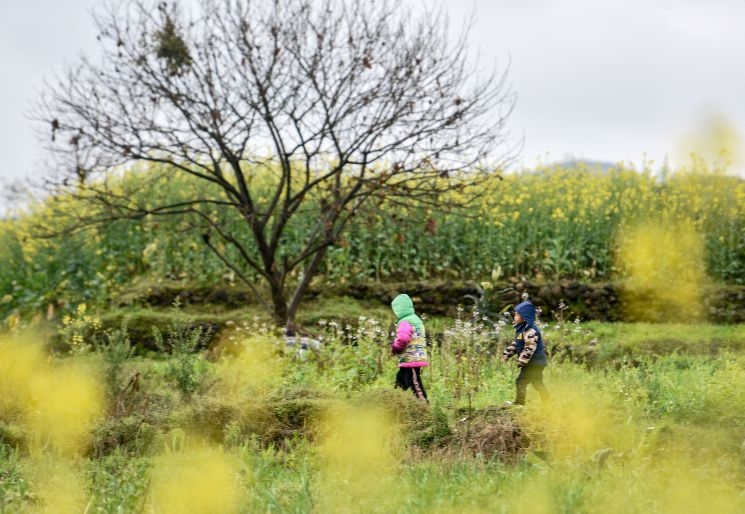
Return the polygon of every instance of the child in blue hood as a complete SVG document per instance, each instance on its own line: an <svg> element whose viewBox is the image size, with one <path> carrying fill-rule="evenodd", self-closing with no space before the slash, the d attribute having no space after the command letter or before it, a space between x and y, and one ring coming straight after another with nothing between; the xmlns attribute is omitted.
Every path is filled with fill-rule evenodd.
<svg viewBox="0 0 745 514"><path fill-rule="evenodd" d="M518 405L525 405L525 401L527 385L531 384L539 393L543 402L549 401L549 394L543 382L543 372L547 364L547 360L545 348L540 331L535 323L536 313L534 305L528 301L524 301L516 306L513 323L516 331L515 340L503 351L502 362L507 362L512 355L517 355L517 366L521 369L516 381L516 398L514 403Z"/></svg>
<svg viewBox="0 0 745 514"><path fill-rule="evenodd" d="M406 390L411 390L420 400L427 401L427 396L421 378L421 369L428 365L424 325L421 319L415 313L412 300L407 294L400 294L393 299L391 306L397 320L395 338L391 345L392 353L399 356L399 367L396 379L396 387Z"/></svg>

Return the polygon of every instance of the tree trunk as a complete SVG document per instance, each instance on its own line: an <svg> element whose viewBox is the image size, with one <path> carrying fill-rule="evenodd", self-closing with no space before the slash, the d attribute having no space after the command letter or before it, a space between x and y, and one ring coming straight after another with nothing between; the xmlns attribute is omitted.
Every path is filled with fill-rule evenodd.
<svg viewBox="0 0 745 514"><path fill-rule="evenodd" d="M280 281L271 280L270 283L271 296L275 321L280 326L286 326L289 320L288 307L287 301Z"/></svg>
<svg viewBox="0 0 745 514"><path fill-rule="evenodd" d="M295 320L295 316L303 295L305 294L313 277L317 274L318 268L326 253L327 247L323 246L313 257L304 271L302 280L298 284L294 291L288 308L287 309L287 324L294 324Z"/></svg>

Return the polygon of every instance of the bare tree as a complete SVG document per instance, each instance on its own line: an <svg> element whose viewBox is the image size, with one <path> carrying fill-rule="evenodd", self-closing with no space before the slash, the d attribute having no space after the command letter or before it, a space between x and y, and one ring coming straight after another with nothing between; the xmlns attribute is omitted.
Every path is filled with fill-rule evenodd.
<svg viewBox="0 0 745 514"><path fill-rule="evenodd" d="M279 322L292 322L302 297L329 247L334 244L357 209L365 202L437 203L448 190L476 185L515 153L506 143L504 127L515 98L505 85L505 72L483 71L468 58L467 26L454 39L442 10L416 16L395 0L205 0L190 13L182 6L134 0L111 4L96 16L102 53L100 63L85 58L47 88L34 116L51 129L50 151L59 174L45 181L49 190L94 201L99 207L94 216L75 219L75 227L129 217L156 216L191 216L202 224L203 241L261 297L245 270L251 270L263 279L272 298L263 300ZM192 198L158 204L134 201L129 187L149 187L183 174L205 182L204 189ZM308 232L304 247L288 253L282 237L302 209L315 209L317 222ZM122 183L121 171L142 162L156 163L134 183ZM212 210L227 206L239 214L243 228L228 227ZM250 239L237 237L236 230L250 233Z"/></svg>

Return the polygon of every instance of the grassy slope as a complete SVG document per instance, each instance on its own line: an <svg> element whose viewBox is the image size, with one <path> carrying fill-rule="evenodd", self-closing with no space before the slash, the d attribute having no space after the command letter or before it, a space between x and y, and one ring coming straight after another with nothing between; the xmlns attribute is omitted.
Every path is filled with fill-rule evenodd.
<svg viewBox="0 0 745 514"><path fill-rule="evenodd" d="M377 459L356 461L365 454L364 445L349 453L349 439L344 439L341 480L327 465L335 459L334 449L295 437L277 446L265 447L243 433L290 434L311 430L307 416L333 400L368 405L377 398L406 410L404 398L389 394L394 365L386 360L384 375L358 388L349 372L358 368L356 356L337 353L321 377L314 362L295 363L284 378L291 384L273 393L240 400L242 394L212 389L182 404L172 385L165 358L140 356L125 363L120 376L127 379L135 368L142 373L141 410L131 410L126 417L108 419L96 430L101 455L74 464L87 473L87 479L79 478L80 498L97 512L140 511L153 497L146 495L154 468L169 464L156 451L163 446L169 459L181 455L181 427L197 425L224 448L241 470L242 512L321 512L335 505L337 489L355 496L358 505L384 505L413 512L493 512L497 504L505 512L515 512L530 498L544 512L597 512L597 504L616 512L676 512L681 505L716 513L733 512L744 503L735 493L745 485L739 462L745 395L745 366L740 352L745 336L745 326L602 323L561 324L552 322L544 329L548 341L572 348L576 355L593 355L596 366L584 366L556 358L546 376L556 401L550 409L541 410L533 391L529 391L530 406L516 417L520 432L531 438L530 449L517 464L509 464L480 453L485 442L500 442L503 433L516 434L511 418L491 409L513 394L514 366L500 366L492 360L484 364L483 383L473 402L479 416L466 416L464 397L456 398L448 370L434 365L426 377L435 413L444 413L461 446L452 445L414 455L371 476L363 470L379 465ZM31 474L32 463L22 452L2 444L0 454L0 502L15 512L36 512L39 498L52 498L43 476ZM308 328L315 329L319 320L354 322L363 316L393 323L387 305L345 298L320 298L306 303L299 317ZM183 308L195 321L222 327L230 322L263 323L270 318L253 307L228 311L218 306L188 305ZM130 307L102 314L103 320L115 327L125 316L145 334L155 325L164 330L177 318L173 310ZM390 495L381 491L404 484L419 483L418 493ZM452 325L451 319L428 319L428 326L436 335ZM261 367L244 369L237 377L250 378ZM618 489L631 492L622 502L616 498ZM726 484L717 483L722 469L729 477ZM319 461L319 450L333 453ZM16 439L24 439L20 421ZM552 455L548 462L541 456L545 450ZM141 444L151 449L144 454L138 450ZM194 479L201 483L206 475L199 473ZM439 437L425 431L420 437ZM717 349L717 359L708 358Z"/></svg>

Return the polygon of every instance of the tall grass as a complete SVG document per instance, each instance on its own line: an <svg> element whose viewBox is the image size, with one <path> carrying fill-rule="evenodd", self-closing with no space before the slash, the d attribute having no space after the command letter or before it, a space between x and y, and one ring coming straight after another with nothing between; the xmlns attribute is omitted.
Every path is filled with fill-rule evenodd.
<svg viewBox="0 0 745 514"><path fill-rule="evenodd" d="M553 360L545 376L554 399L545 406L531 389L526 409L507 411L496 407L513 395L517 368L499 363L499 350L509 336L478 318L464 318L445 326L443 344L432 348L433 365L423 374L431 405L392 389L397 360L387 351L390 338L385 320L364 319L354 328L335 326L332 321L318 327L322 345L318 350L300 354L267 327L245 325L232 330L221 353L204 360L211 380L185 397L168 375L178 356L126 361L123 368L138 367L141 387L124 411L112 408L115 398L102 394L110 369L105 357L107 346L45 360L37 347L14 338L0 341L2 360L0 418L0 500L3 509L14 512L37 512L56 508L60 512L167 512L176 505L180 512L515 512L527 508L540 512L739 512L743 507L742 429L745 425L745 359L742 353L726 352L713 356L677 352L640 353L636 363L612 359L603 367ZM568 328L559 323L547 326L545 332L561 344L580 344L590 337L601 339L597 344L639 345L636 333L626 342L622 330L595 325ZM487 430L521 434L511 459L497 452L486 454L478 438L488 436ZM703 339L725 337L705 327L688 326L687 337L698 331ZM114 430L107 449L95 439ZM478 412L483 416L478 432L470 422ZM84 336L91 345L102 337L94 332Z"/></svg>

